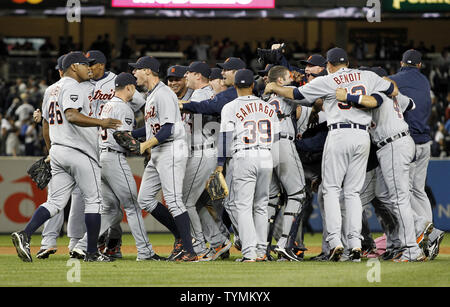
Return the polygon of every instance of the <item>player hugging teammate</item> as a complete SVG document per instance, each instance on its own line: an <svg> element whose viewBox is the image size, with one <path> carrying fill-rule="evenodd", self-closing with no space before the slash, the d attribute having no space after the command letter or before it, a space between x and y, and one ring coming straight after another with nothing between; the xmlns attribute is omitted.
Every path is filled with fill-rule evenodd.
<svg viewBox="0 0 450 307"><path fill-rule="evenodd" d="M430 203L423 191L429 157L429 129L426 124L430 109L429 82L420 74L421 54L411 49L404 53L400 72L388 78L382 68L350 68L346 52L340 48L329 49L325 58L316 54L303 61L304 70L290 65L282 55L282 45L274 45L272 50L258 50L268 65L257 81L241 59L232 57L212 68L205 62L192 62L188 66L174 65L167 70L167 85L160 78L160 64L157 59L145 56L130 64L132 74L105 72L106 57L98 51L68 53L58 66L62 78L46 92L42 107L44 133L53 177L48 186L49 200L38 208L24 230L12 233L12 241L22 261L31 261L30 236L45 222L42 245L37 257L46 258L56 252L56 235L61 226L61 212L75 188L82 192L73 194L69 225L82 225L87 227L70 228L70 255L88 261L110 262L120 257L122 204L138 251L136 260L198 262L228 258L232 244L230 232L234 232L234 245L242 254L240 262L273 261L272 251L280 261L303 261L306 249L303 240L304 226L311 211L312 192L317 192L323 220L323 235L322 253L310 260L358 262L373 250L371 238L364 221L363 207L372 202L387 237L387 249L382 259L403 262L432 260L437 256L444 233L433 226ZM145 230L141 210L147 211L174 235L174 249L166 259L155 253ZM129 152L147 157L141 187L138 191L126 158ZM139 109L144 112L145 126L136 130L134 115ZM161 190L165 205L157 199Z"/></svg>

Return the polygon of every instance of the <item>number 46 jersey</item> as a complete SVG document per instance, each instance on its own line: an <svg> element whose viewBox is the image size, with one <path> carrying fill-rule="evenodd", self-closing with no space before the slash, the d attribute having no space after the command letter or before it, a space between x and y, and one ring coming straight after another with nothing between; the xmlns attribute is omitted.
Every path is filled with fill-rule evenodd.
<svg viewBox="0 0 450 307"><path fill-rule="evenodd" d="M45 92L42 107L42 115L49 125L49 134L52 145L60 145L77 149L89 156L98 162L98 132L97 127L81 127L70 123L65 116L65 111L69 109L77 109L82 115L89 116L90 108L88 96L89 92L78 82L74 79L69 77L63 77L57 82L49 87Z"/></svg>
<svg viewBox="0 0 450 307"><path fill-rule="evenodd" d="M371 121L371 112L359 109L346 102L341 102L336 99L336 88L346 88L348 93L355 95L370 95L376 92L383 92L388 90L392 83L380 77L376 73L369 71L363 71L355 69L341 68L335 73L316 78L309 83L303 86L298 88L299 92L303 95L305 100L312 104L317 98L324 98L323 107L327 117L327 125L338 123L352 123L364 125L370 125Z"/></svg>
<svg viewBox="0 0 450 307"><path fill-rule="evenodd" d="M239 149L255 147L271 149L273 143L279 132L279 122L275 107L255 96L241 96L224 106L221 113L221 127L220 132L233 132L233 139L231 145L231 154Z"/></svg>

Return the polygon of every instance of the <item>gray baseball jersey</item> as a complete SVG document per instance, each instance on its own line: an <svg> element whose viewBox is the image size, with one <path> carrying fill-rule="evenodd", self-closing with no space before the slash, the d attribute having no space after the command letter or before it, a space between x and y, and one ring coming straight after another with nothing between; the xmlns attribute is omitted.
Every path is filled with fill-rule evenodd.
<svg viewBox="0 0 450 307"><path fill-rule="evenodd" d="M387 138L403 132L407 132L409 128L408 125L404 119L403 114L411 103L414 110L415 105L412 99L400 93L395 97L391 98L382 93L377 93L383 98L383 102L380 107L372 110L373 120L375 126L370 132L375 143L378 143Z"/></svg>
<svg viewBox="0 0 450 307"><path fill-rule="evenodd" d="M160 81L147 97L145 108L145 115L146 139L148 140L155 136L162 126L167 123L173 123L173 134L167 138L165 142L183 139L185 136L185 131L181 119L181 114L179 109L177 96L175 94L170 88Z"/></svg>
<svg viewBox="0 0 450 307"><path fill-rule="evenodd" d="M49 124L49 133L51 141L51 145L60 145L76 149L81 151L93 159L98 163L99 157L97 135L98 131L96 127L80 127L69 123L65 116L65 111L71 108L79 110L80 113L89 117L90 107L89 100L84 88L75 80L69 77L63 77L57 83L58 85L54 87L48 98L47 106L43 111L43 116Z"/></svg>
<svg viewBox="0 0 450 307"><path fill-rule="evenodd" d="M272 175L273 162L270 150L277 134L279 133L278 118L274 107L254 96L241 96L224 106L221 113L221 132L232 132L233 136L231 147L233 159L232 180L232 188L237 213L239 236L242 243L242 254L245 258L254 259L265 256L267 245L267 222L268 218L267 209L269 198L269 188Z"/></svg>
<svg viewBox="0 0 450 307"><path fill-rule="evenodd" d="M116 129L120 131L132 131L134 126L134 114L132 110L128 104L118 97L114 97L104 105L102 113L100 118L113 118L121 120L122 124L123 125ZM119 145L117 143L113 136L113 132L116 130L110 129L101 129L100 140L100 149L110 148L117 151L122 152L126 152L126 150Z"/></svg>
<svg viewBox="0 0 450 307"><path fill-rule="evenodd" d="M104 76L98 80L90 80L94 87L90 96L88 97L91 102L91 109L90 116L100 118L104 104L113 98L115 94L115 78L118 76L112 72L106 72ZM133 96L132 101L128 103L128 106L135 112L139 110L145 103L143 95L136 90Z"/></svg>
<svg viewBox="0 0 450 307"><path fill-rule="evenodd" d="M369 125L371 121L371 113L361 109L353 107L349 103L336 100L335 92L337 88L346 88L348 93L356 95L370 95L375 92L383 92L389 89L391 83L370 71L361 71L356 69L342 68L335 73L316 78L309 83L298 88L300 92L304 97L306 101L312 104L317 98L324 98L323 107L327 117L327 125L338 123L354 123L364 125Z"/></svg>

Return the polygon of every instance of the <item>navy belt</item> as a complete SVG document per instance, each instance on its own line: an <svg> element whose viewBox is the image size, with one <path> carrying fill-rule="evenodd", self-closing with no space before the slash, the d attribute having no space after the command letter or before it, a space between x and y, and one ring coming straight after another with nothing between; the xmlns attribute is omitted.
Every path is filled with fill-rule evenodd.
<svg viewBox="0 0 450 307"><path fill-rule="evenodd" d="M195 145L191 146L191 149L195 151L200 150L214 148L215 144L213 143L205 145L203 144L199 145Z"/></svg>
<svg viewBox="0 0 450 307"><path fill-rule="evenodd" d="M364 125L357 124L353 123L336 123L328 126L329 131L330 130L346 128L360 129L363 130L368 131L368 126Z"/></svg>
<svg viewBox="0 0 450 307"><path fill-rule="evenodd" d="M406 132L402 132L391 137L387 138L384 140L378 143L377 146L380 148L402 137L409 135L409 131L404 131Z"/></svg>
<svg viewBox="0 0 450 307"><path fill-rule="evenodd" d="M279 138L282 139L280 138L285 138L292 141L296 138L295 137L285 133L279 133Z"/></svg>
<svg viewBox="0 0 450 307"><path fill-rule="evenodd" d="M106 148L101 148L100 151L103 152L112 152L125 154L125 152L118 151L110 148L108 147Z"/></svg>
<svg viewBox="0 0 450 307"><path fill-rule="evenodd" d="M259 149L264 150L268 150L270 151L271 149L267 147L263 147L256 145L258 146L246 147L237 149L233 151L233 155L234 154L239 151L244 150L255 150Z"/></svg>

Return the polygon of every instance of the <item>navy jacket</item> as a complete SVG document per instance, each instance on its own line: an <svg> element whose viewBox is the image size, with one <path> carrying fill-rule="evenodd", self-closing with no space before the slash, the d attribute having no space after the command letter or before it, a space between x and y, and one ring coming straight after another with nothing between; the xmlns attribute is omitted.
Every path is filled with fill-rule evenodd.
<svg viewBox="0 0 450 307"><path fill-rule="evenodd" d="M219 116L221 115L221 111L224 105L232 101L238 97L236 89L232 86L224 91L219 93L211 99L206 100L199 102L192 102L183 104L183 110L188 111L194 113L213 115Z"/></svg>
<svg viewBox="0 0 450 307"><path fill-rule="evenodd" d="M402 67L398 73L389 77L396 82L401 93L413 99L416 105L415 109L404 113L404 117L409 126L410 133L416 144L422 144L431 140L430 132L430 128L427 123L431 112L431 105L430 84L427 78L415 67Z"/></svg>

